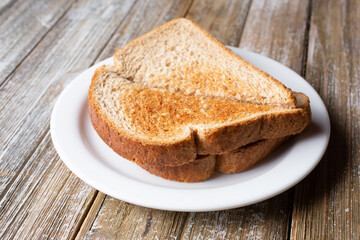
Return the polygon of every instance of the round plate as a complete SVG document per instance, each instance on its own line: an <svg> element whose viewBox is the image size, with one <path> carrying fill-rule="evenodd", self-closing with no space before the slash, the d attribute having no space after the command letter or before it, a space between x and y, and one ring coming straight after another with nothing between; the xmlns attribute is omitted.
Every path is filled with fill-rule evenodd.
<svg viewBox="0 0 360 240"><path fill-rule="evenodd" d="M314 89L300 76L292 70L277 62L266 57L247 51L236 48L230 47L232 51L282 82L294 91L305 93L310 99L312 114L312 123L304 132L293 138L250 170L236 174L225 174L215 173L209 180L198 183L183 183L166 180L150 174L135 164L126 160L115 153L103 142L92 127L88 114L87 95L91 79L95 69L101 65L113 63L111 58L105 60L88 69L78 76L62 93L56 103L51 116L51 134L55 148L63 161L71 171L88 184L108 195L127 202L147 207L166 210L187 211L207 211L227 209L249 205L272 197L290 188L300 181L312 171L323 155L328 143L330 132L330 124L327 111L321 99Z"/></svg>

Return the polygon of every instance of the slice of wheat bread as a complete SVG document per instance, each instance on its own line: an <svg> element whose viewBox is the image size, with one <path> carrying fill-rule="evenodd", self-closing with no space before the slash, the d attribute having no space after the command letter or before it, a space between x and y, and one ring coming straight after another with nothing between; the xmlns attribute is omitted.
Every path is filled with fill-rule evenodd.
<svg viewBox="0 0 360 240"><path fill-rule="evenodd" d="M291 90L278 81L230 51L203 29L189 20L181 18L171 21L129 43L115 53L114 61L121 71L122 77L147 86L166 88L168 90L174 92L178 91L188 95L223 98L243 102L287 108L295 108L296 102Z"/></svg>
<svg viewBox="0 0 360 240"><path fill-rule="evenodd" d="M127 159L151 166L178 166L195 161L197 155L214 155L232 151L240 147L262 139L282 137L300 132L306 127L309 117L305 108L285 109L276 107L252 104L222 99L186 95L179 92L172 92L165 89L145 86L123 77L120 69L115 66L103 66L95 71L89 91L89 112L92 123L101 138L116 152Z"/></svg>
<svg viewBox="0 0 360 240"><path fill-rule="evenodd" d="M290 136L278 138L271 138L258 141L239 148L233 151L218 155L209 155L217 158L216 161L215 169L220 172L225 173L237 173L245 171L251 168L256 164L265 158L277 148L286 140L290 138ZM197 163L198 159L193 162L176 167L161 167L149 166L143 163L138 164L143 168L151 173L166 179L183 182L194 182L203 181L211 177L212 173L211 169L214 168L215 159L210 158ZM293 92L297 100L297 108L301 107L307 111L309 116L307 124L308 126L311 121L311 115L308 97L301 93Z"/></svg>

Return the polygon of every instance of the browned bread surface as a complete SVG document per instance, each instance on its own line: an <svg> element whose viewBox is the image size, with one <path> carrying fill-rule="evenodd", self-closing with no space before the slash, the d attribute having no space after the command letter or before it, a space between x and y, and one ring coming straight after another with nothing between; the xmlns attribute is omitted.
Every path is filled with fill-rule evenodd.
<svg viewBox="0 0 360 240"><path fill-rule="evenodd" d="M279 138L271 138L258 141L239 148L233 151L216 156L216 170L223 173L238 173L249 169L262 160L282 144L285 140L290 138L290 136ZM198 164L196 159L194 162L177 167L150 167L143 163L140 164L141 167L156 175L170 180L192 182L196 182L199 180L199 176L206 176L205 180L211 176L208 174L213 167L213 162L208 162L211 160L199 162ZM294 95L297 100L297 107L301 107L307 111L308 116L306 125L309 125L311 120L311 116L309 100L305 94L294 92ZM205 179L201 177L202 181Z"/></svg>
<svg viewBox="0 0 360 240"><path fill-rule="evenodd" d="M299 133L306 127L308 119L307 113L304 108L288 109L245 103L222 99L185 95L180 92L171 92L161 88L147 87L123 78L117 67L111 66L103 66L96 70L89 91L89 108L90 116L93 126L100 136L115 152L128 159L143 162L150 166L178 166L194 161L197 155L220 154L234 150L249 143L268 138L276 138Z"/></svg>
<svg viewBox="0 0 360 240"><path fill-rule="evenodd" d="M274 150L279 146L286 140L290 138L290 136L285 136L287 137L265 139L251 144L249 144L234 151L228 152L217 156L216 165L216 170L225 173L236 173L248 170L267 156ZM305 94L297 92L294 92L294 95L297 101L296 107L304 109L306 113L306 126L310 125L311 119L311 114L309 98ZM200 169L197 171L201 171Z"/></svg>
<svg viewBox="0 0 360 240"><path fill-rule="evenodd" d="M263 105L275 106L285 108L295 108L295 99L290 89L286 88L283 84L238 56L224 46L203 29L189 20L180 18L171 21L138 38L116 52L114 62L119 68L123 77L144 85L164 88L173 92L179 91L184 94L201 96L222 98Z"/></svg>

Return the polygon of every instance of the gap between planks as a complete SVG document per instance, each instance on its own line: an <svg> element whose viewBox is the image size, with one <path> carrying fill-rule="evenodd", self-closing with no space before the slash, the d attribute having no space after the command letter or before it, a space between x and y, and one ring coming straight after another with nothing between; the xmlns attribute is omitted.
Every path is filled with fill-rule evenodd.
<svg viewBox="0 0 360 240"><path fill-rule="evenodd" d="M79 239L81 239L76 237L82 234L81 233L85 230L83 229L88 229L82 224L86 223L92 225L97 215L98 214L106 195L103 193L96 190L91 200L80 219L78 224L77 224L73 233L70 238L70 240ZM95 216L91 219L87 219L93 217L91 216Z"/></svg>
<svg viewBox="0 0 360 240"><path fill-rule="evenodd" d="M3 191L0 195L0 202L2 199L7 193L9 189L12 185L13 183L22 171L25 166L29 160L34 154L40 146L46 136L49 132L50 131L50 127L48 125L47 129L42 135L39 140L38 146L35 147L27 157L22 164L16 173L12 178Z"/></svg>
<svg viewBox="0 0 360 240"><path fill-rule="evenodd" d="M305 80L306 74L307 62L308 54L309 38L310 32L310 28L312 13L312 0L309 0L309 5L308 5L306 25L305 32L304 44L302 64L301 71L301 75ZM291 193L291 207L289 219L288 232L287 239L290 240L291 238L293 220L294 212L295 196L295 192L294 188L292 188Z"/></svg>
<svg viewBox="0 0 360 240"><path fill-rule="evenodd" d="M94 60L90 65L90 66L94 65L97 61L100 61L100 57L101 57L105 49L108 45L114 36L130 13L139 0L134 0L134 2L133 4L123 18L115 28L116 29L111 35L108 40L108 42L107 40L99 51L98 55L94 58Z"/></svg>
<svg viewBox="0 0 360 240"><path fill-rule="evenodd" d="M5 2L7 0L3 0L4 2L0 3L1 7L0 5L0 15L2 15L7 9L11 8L11 6L17 1L15 0L8 0L8 2Z"/></svg>

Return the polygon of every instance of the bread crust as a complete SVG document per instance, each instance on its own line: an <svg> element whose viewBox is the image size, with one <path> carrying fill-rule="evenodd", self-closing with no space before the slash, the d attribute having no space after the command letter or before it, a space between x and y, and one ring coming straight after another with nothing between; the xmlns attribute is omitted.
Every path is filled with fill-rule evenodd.
<svg viewBox="0 0 360 240"><path fill-rule="evenodd" d="M254 143L249 144L234 151L219 155L214 155L202 156L198 158L193 162L175 167L160 166L156 167L150 166L142 162L135 162L141 167L150 173L169 180L184 182L198 182L206 180L213 174L214 170L227 174L232 173L238 173L249 169L266 157L283 143L283 142L290 137L285 137L279 138L261 140Z"/></svg>
<svg viewBox="0 0 360 240"><path fill-rule="evenodd" d="M251 69L261 75L272 80L273 84L274 84L285 90L287 96L285 97L290 100L287 105L281 107L292 108L296 108L296 100L293 92L282 83L278 80L272 77L272 76L251 64L250 63L233 52L204 29L197 24L190 20L185 18L176 18L158 27L139 37L133 40L121 48L116 51L114 55L114 61L115 65L119 64L118 61L118 56L123 50L127 48L131 45L135 45L143 39L157 32L178 21L186 21L190 23L212 41L219 47L232 57L240 61L245 67Z"/></svg>
<svg viewBox="0 0 360 240"><path fill-rule="evenodd" d="M282 137L284 138L265 139L249 145L240 148L234 151L217 156L216 165L216 170L223 173L237 173L248 170L267 156L285 141L289 137Z"/></svg>
<svg viewBox="0 0 360 240"><path fill-rule="evenodd" d="M176 142L163 142L158 144L150 143L144 140L140 141L131 136L127 133L116 127L115 124L110 121L102 111L93 96L94 92L95 81L104 70L106 66L102 66L95 71L89 90L88 99L89 106L88 107L90 119L95 130L105 143L121 156L131 161L142 161L152 166L180 166L194 161L197 155L194 134L190 134L185 138Z"/></svg>
<svg viewBox="0 0 360 240"><path fill-rule="evenodd" d="M150 173L166 179L175 181L184 182L200 182L206 180L211 177L214 172L215 168L216 156L209 155L207 156L203 156L188 164L185 164L181 166L174 167L162 166L156 167L150 166L141 162L136 162L138 165Z"/></svg>
<svg viewBox="0 0 360 240"><path fill-rule="evenodd" d="M232 151L240 147L263 139L276 138L297 134L303 131L309 123L310 117L304 107L296 109L286 110L283 112L264 114L251 119L238 122L238 123L209 130L205 130L204 133L198 132L197 137L197 153L202 155L207 154L221 154Z"/></svg>
<svg viewBox="0 0 360 240"><path fill-rule="evenodd" d="M174 143L165 143L157 145L144 142L140 142L135 140L123 133L117 130L102 114L98 112L94 106L90 103L89 106L89 113L92 124L95 130L105 143L121 156L129 160L137 162L142 161L154 166L177 166L192 162L193 162L197 157L193 134L189 135L188 138L182 140Z"/></svg>

